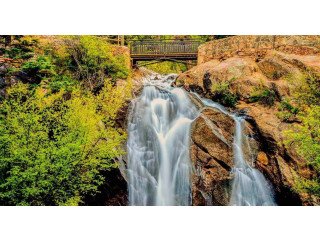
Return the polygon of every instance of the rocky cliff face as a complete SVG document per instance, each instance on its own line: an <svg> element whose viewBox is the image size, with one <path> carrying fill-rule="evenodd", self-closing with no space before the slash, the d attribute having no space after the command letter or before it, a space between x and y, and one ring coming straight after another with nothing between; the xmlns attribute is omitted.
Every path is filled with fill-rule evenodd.
<svg viewBox="0 0 320 240"><path fill-rule="evenodd" d="M301 74L305 70L311 71L318 74L320 69L320 56L317 49L312 46L313 52L304 52L304 55L271 50L265 52L263 56L244 56L234 55L225 59L212 59L189 70L178 77L177 85L183 86L188 90L192 90L209 98L212 96L206 91L205 74L209 72L211 84L228 82L230 91L238 97L238 102L233 110L245 115L247 120L248 132L254 140L255 167L259 169L272 184L274 188L276 201L280 205L318 205L320 202L318 197L297 191L295 187L296 176L309 179L316 174L300 156L292 149L286 147L284 143L284 131L300 123L294 119L290 121L282 121L278 115L279 102L291 96L292 85L296 83L288 81L288 76ZM200 117L194 122L192 135L191 158L194 166L193 185L193 205L228 205L230 193L230 183L232 178L230 170L233 166L231 145L234 126L233 120L212 109L204 109ZM269 105L262 102L252 102L252 96L257 89L266 89L274 93L273 98L274 104Z"/></svg>

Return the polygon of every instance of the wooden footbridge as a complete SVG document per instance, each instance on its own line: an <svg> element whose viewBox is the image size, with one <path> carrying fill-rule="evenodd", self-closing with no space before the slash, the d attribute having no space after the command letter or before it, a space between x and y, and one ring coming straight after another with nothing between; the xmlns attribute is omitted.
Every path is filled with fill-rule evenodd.
<svg viewBox="0 0 320 240"><path fill-rule="evenodd" d="M199 41L189 40L144 40L142 41L132 41L130 44L130 52L133 66L136 66L138 61L153 61L151 60L160 61L169 61L184 62L188 60L197 60L198 50L199 45L203 42Z"/></svg>

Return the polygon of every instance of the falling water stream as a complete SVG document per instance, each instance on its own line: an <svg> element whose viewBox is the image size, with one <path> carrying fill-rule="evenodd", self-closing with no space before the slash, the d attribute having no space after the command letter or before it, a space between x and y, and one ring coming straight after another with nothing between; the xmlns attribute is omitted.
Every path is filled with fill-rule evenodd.
<svg viewBox="0 0 320 240"><path fill-rule="evenodd" d="M127 147L128 153L128 179L129 205L191 205L191 191L190 187L191 165L189 156L190 128L192 122L199 115L199 111L190 100L186 92L180 88L172 87L171 83L175 80L175 75L165 75L154 81L154 75L147 78L141 96L133 100L129 118ZM272 189L264 177L259 171L248 164L243 153L243 146L247 137L244 133L244 119L228 112L224 107L208 99L202 98L194 93L197 98L206 106L215 108L233 118L236 124L234 140L234 162L235 166L232 171L234 175L230 205L275 205L272 195Z"/></svg>
<svg viewBox="0 0 320 240"><path fill-rule="evenodd" d="M127 145L128 149L128 171L129 193L129 201L130 205L190 205L191 201L190 188L190 180L191 166L189 156L189 152L190 126L192 122L198 115L198 111L189 99L185 91L180 88L174 88L170 86L176 76L170 75L168 76L163 76L158 80L147 80L142 93L140 97L135 100L133 104L128 127L129 136Z"/></svg>
<svg viewBox="0 0 320 240"><path fill-rule="evenodd" d="M221 105L209 99L201 98L197 93L193 93L205 106L212 107L217 109L225 114L230 116L235 122L235 130L233 146L234 158L234 167L232 171L234 175L231 197L230 201L230 205L239 206L272 206L276 205L274 201L273 196L272 188L261 172L254 168L249 164L251 159L245 159L243 147L246 146L250 148L248 137L244 133L244 118L236 115L229 112Z"/></svg>

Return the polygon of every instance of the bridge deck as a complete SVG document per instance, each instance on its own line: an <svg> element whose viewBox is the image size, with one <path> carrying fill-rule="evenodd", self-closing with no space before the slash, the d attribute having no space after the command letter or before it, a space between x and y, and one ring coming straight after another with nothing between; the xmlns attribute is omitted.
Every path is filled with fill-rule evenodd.
<svg viewBox="0 0 320 240"><path fill-rule="evenodd" d="M135 61L147 60L162 59L173 59L192 60L197 59L198 47L201 43L200 41L184 40L180 41L179 39L174 41L135 41L131 43L130 48L131 54L131 58Z"/></svg>

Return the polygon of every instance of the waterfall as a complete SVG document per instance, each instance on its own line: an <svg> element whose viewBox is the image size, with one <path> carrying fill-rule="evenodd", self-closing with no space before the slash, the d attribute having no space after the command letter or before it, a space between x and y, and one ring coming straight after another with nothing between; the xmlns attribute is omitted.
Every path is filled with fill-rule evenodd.
<svg viewBox="0 0 320 240"><path fill-rule="evenodd" d="M235 130L233 146L234 156L234 167L232 171L234 175L232 186L232 190L230 202L230 205L241 206L272 206L276 205L274 201L273 196L272 188L261 172L249 165L251 159L245 159L243 148L246 146L250 149L248 138L244 133L244 121L243 117L232 114L229 112L221 105L208 99L202 98L197 94L193 93L205 106L212 107L217 109L225 114L229 115L235 122Z"/></svg>
<svg viewBox="0 0 320 240"><path fill-rule="evenodd" d="M183 89L171 87L171 84L176 77L172 75L160 76L160 79L153 80L154 76L150 76L145 82L143 91L140 97L133 101L128 123L128 140L127 144L128 158L128 179L129 201L129 205L190 205L191 201L190 179L191 173L191 165L189 157L190 126L192 122L198 115L198 111L192 103Z"/></svg>
<svg viewBox="0 0 320 240"><path fill-rule="evenodd" d="M244 157L242 146L248 142L247 136L245 135L243 130L244 126L244 120L242 117L234 116L236 127L234 139L234 162L235 166L233 170L234 176L230 204L238 206L271 206L276 205L273 199L272 189L270 185L260 171L250 166Z"/></svg>
<svg viewBox="0 0 320 240"><path fill-rule="evenodd" d="M166 76L150 76L145 79L144 86L141 96L133 100L128 122L128 137L127 148L128 164L127 168L128 178L129 204L142 206L151 205L191 205L191 191L190 186L191 166L189 154L190 128L194 119L199 115L199 111L191 101L183 89L170 86L177 76L171 74ZM271 186L259 171L250 165L250 160L244 156L244 147L249 147L248 137L244 132L244 119L227 111L223 106L208 99L202 98L198 94L193 93L205 106L213 107L230 116L235 122L235 130L233 146L234 156L234 167L231 173L234 175L230 204L239 206L248 205L252 206L261 205L275 205Z"/></svg>

